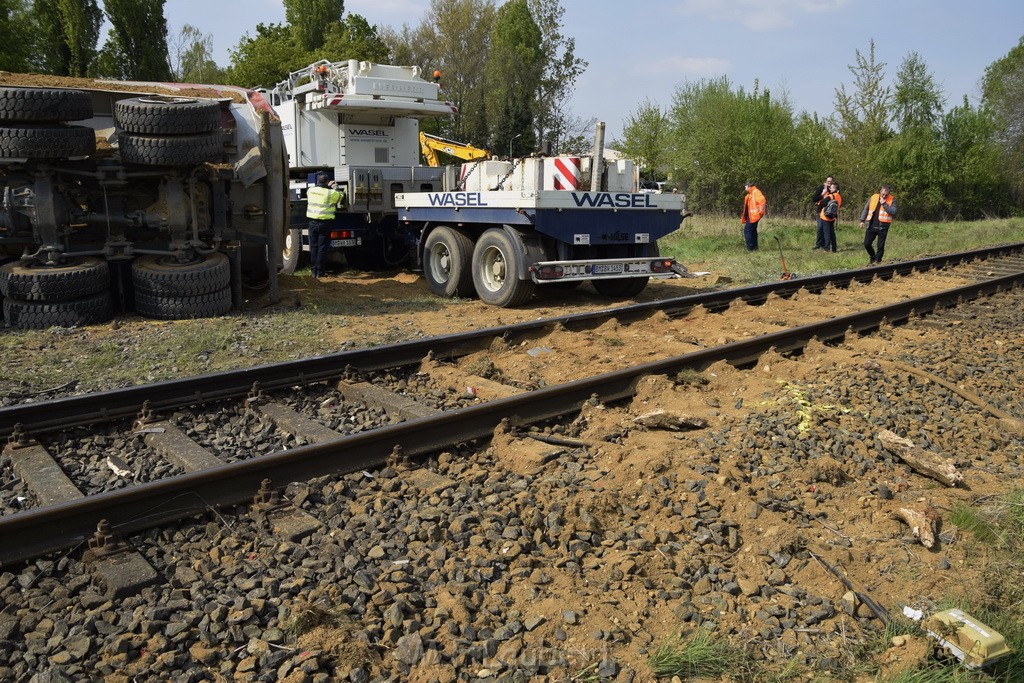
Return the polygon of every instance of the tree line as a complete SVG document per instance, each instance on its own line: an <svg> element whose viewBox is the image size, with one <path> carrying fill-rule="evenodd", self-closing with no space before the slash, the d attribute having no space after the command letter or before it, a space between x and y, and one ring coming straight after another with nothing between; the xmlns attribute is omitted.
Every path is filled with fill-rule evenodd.
<svg viewBox="0 0 1024 683"><path fill-rule="evenodd" d="M795 112L786 95L777 96L757 84L749 91L722 77L678 85L667 109L647 100L628 116L619 146L629 157L639 160L646 173L676 183L687 195L689 207L696 212L737 213L745 179L751 179L767 194L770 214L802 217L811 211L809 197L827 175L834 175L849 208L844 214L853 218L865 199L884 183L890 184L899 202L901 218L921 220L952 220L1024 214L1024 38L1004 56L989 66L981 78L982 101L974 106L966 99L947 108L943 95L922 57L914 51L906 55L893 77L876 58L873 40L867 53L855 52L855 62L848 67L853 81L835 89L835 114L826 118Z"/></svg>
<svg viewBox="0 0 1024 683"><path fill-rule="evenodd" d="M458 114L449 120L424 122L426 130L502 154L523 155L539 149L578 151L588 143L591 123L574 118L556 104L569 99L576 79L588 65L575 55L575 41L562 33L563 10L558 0L509 0L498 6L497 0L434 0L418 25L393 28L372 26L362 15L345 12L344 0L284 0L285 22L258 25L230 51L230 64L222 67L212 57L212 36L189 24L170 35L164 12L165 0L103 0L102 8L98 0L0 0L0 70L68 76L272 87L292 72L321 59L332 61L352 59L419 66L428 74L440 70L445 97L458 106ZM105 19L111 26L102 45L100 35Z"/></svg>

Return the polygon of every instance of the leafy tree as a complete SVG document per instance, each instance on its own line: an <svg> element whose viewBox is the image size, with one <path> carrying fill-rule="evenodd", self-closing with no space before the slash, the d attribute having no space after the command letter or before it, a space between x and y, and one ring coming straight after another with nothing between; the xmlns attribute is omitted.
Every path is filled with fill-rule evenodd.
<svg viewBox="0 0 1024 683"><path fill-rule="evenodd" d="M672 125L671 161L674 169L673 175L688 195L692 209L738 213L745 180L751 179L764 191L768 199L770 215L777 213L794 213L805 209L809 179L805 152L801 147L790 104L786 98L774 99L768 90L761 91L758 85L749 93L740 88L735 89L726 77L685 84L677 89L670 114Z"/></svg>
<svg viewBox="0 0 1024 683"><path fill-rule="evenodd" d="M848 67L854 78L854 92L848 94L845 84L836 90L836 109L838 134L840 141L836 172L844 178L845 197L862 196L873 186L881 182L878 177L880 173L873 147L891 135L890 123L894 103L892 87L885 81L885 63L876 61L874 41L872 39L868 55L864 57L859 50L855 51L856 64Z"/></svg>
<svg viewBox="0 0 1024 683"><path fill-rule="evenodd" d="M163 11L165 0L105 0L104 7L105 13L113 27L96 62L95 75L132 80L167 81L172 78L168 59L167 26Z"/></svg>
<svg viewBox="0 0 1024 683"><path fill-rule="evenodd" d="M531 15L541 31L540 58L542 65L537 87L534 120L535 133L538 140L550 143L552 153L560 153L566 145L570 126L570 116L567 104L572 95L577 78L586 70L587 62L575 55L575 40L561 34L564 11L558 0L529 0L528 5Z"/></svg>
<svg viewBox="0 0 1024 683"><path fill-rule="evenodd" d="M327 33L334 24L341 21L344 13L344 0L283 0L286 20L294 35L297 46L305 52L315 51L324 46Z"/></svg>
<svg viewBox="0 0 1024 683"><path fill-rule="evenodd" d="M30 70L30 61L34 44L29 39L34 33L31 29L26 36L25 27L31 25L31 19L23 0L0 0L0 70L22 72Z"/></svg>
<svg viewBox="0 0 1024 683"><path fill-rule="evenodd" d="M441 83L445 97L458 107L458 113L449 121L425 122L424 128L461 142L466 142L482 148L490 147L487 113L485 103L485 67L489 51L489 36L495 15L494 0L433 0L420 25L415 30L404 29L401 37L405 43L400 47L392 40L393 56L399 50L408 57L397 62L420 65L428 74L439 69L442 73Z"/></svg>
<svg viewBox="0 0 1024 683"><path fill-rule="evenodd" d="M33 0L31 11L37 30L36 58L39 70L57 75L86 76L97 55L97 47L103 15L95 0Z"/></svg>
<svg viewBox="0 0 1024 683"><path fill-rule="evenodd" d="M536 149L537 140L533 125L542 61L541 47L542 33L530 13L527 0L508 0L497 12L491 32L489 52L485 70L488 88L485 101L488 114L492 149L500 152L508 148L511 155L518 156Z"/></svg>
<svg viewBox="0 0 1024 683"><path fill-rule="evenodd" d="M242 87L273 86L292 72L310 63L309 55L296 44L294 34L289 27L281 24L261 24L257 24L255 37L243 36L234 50L231 51L231 65L228 72L228 82Z"/></svg>
<svg viewBox="0 0 1024 683"><path fill-rule="evenodd" d="M955 107L943 116L941 123L942 156L946 167L946 182L943 189L949 212L944 218L972 219L995 215L1004 215L1013 209L1007 179L1002 172L1002 157L995 133L997 127L991 115L984 109L972 108L965 96L961 106Z"/></svg>
<svg viewBox="0 0 1024 683"><path fill-rule="evenodd" d="M996 141L1002 151L1005 170L1011 180L1017 205L1024 201L1024 105L1024 36L1005 56L994 62L986 69L982 84L983 103L991 114L996 124L994 132Z"/></svg>
<svg viewBox="0 0 1024 683"><path fill-rule="evenodd" d="M386 62L388 55L388 47L381 39L375 27L371 26L363 16L356 14L349 14L339 21L333 23L328 27L323 46L315 52L311 63L320 59L335 61L346 59L366 60L381 63Z"/></svg>
<svg viewBox="0 0 1024 683"><path fill-rule="evenodd" d="M193 83L222 83L225 76L223 69L218 66L212 57L212 34L204 34L196 27L186 23L169 42L169 54L172 76L176 82Z"/></svg>
<svg viewBox="0 0 1024 683"><path fill-rule="evenodd" d="M944 102L941 92L921 57L912 51L904 60L897 74L894 92L893 116L901 132L876 146L874 153L879 171L894 186L893 191L899 198L901 214L905 217L920 218L934 218L945 212L945 199L943 193L946 166L938 127Z"/></svg>
<svg viewBox="0 0 1024 683"><path fill-rule="evenodd" d="M663 172L668 155L667 150L669 144L670 122L668 116L659 106L648 99L633 113L626 119L623 130L624 139L611 144L627 157L635 160L642 174L646 172L651 178Z"/></svg>

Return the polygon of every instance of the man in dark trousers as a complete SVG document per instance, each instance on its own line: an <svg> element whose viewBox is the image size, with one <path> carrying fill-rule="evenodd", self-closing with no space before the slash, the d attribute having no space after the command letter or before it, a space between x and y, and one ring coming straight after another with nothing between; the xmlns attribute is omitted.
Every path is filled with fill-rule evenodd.
<svg viewBox="0 0 1024 683"><path fill-rule="evenodd" d="M316 186L307 190L307 216L312 277L318 279L325 274L326 259L330 241L331 224L334 219L337 206L344 198L344 193L332 188L336 185L325 172L317 175Z"/></svg>
<svg viewBox="0 0 1024 683"><path fill-rule="evenodd" d="M812 198L812 203L814 204L816 211L820 211L822 197L828 192L830 184L834 183L834 177L830 175L826 177L822 186L818 188ZM815 244L812 250L824 249L824 242L823 227L819 219L816 226L817 227Z"/></svg>
<svg viewBox="0 0 1024 683"><path fill-rule="evenodd" d="M883 183L879 192L871 196L863 209L860 221L860 228L866 228L864 244L870 260L869 264L876 264L882 261L888 230L895 216L897 208L894 196L890 192L891 187ZM877 239L877 251L872 248L872 243Z"/></svg>

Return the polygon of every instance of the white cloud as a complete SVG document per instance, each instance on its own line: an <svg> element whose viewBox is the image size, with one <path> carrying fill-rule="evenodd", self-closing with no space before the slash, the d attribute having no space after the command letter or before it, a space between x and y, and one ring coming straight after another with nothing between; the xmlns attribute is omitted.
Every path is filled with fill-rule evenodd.
<svg viewBox="0 0 1024 683"><path fill-rule="evenodd" d="M752 31L766 31L793 26L807 15L838 11L848 4L850 0L726 0L683 0L680 10L683 15L695 15L714 20L734 22Z"/></svg>

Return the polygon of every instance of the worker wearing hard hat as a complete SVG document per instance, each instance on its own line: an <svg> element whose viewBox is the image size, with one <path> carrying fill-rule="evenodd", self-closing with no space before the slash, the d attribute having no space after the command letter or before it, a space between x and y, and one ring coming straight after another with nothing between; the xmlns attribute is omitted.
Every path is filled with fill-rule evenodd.
<svg viewBox="0 0 1024 683"><path fill-rule="evenodd" d="M324 275L330 239L331 224L335 217L336 208L345 198L344 192L333 189L336 184L327 174L322 172L317 175L316 185L307 191L307 207L306 216L309 221L308 228L311 268L313 278L318 279Z"/></svg>

